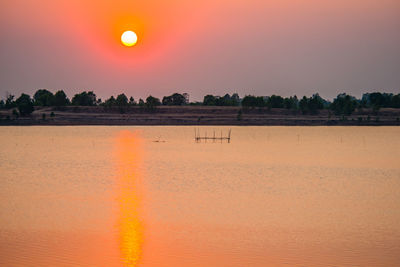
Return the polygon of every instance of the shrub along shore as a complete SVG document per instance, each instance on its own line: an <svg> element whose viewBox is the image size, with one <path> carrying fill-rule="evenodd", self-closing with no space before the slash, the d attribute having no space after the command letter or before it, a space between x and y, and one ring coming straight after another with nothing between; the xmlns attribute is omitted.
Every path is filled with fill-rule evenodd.
<svg viewBox="0 0 400 267"><path fill-rule="evenodd" d="M39 89L32 98L26 94L22 94L17 99L12 95L8 95L5 100L0 100L0 125L400 125L400 94L395 94L375 92L365 94L359 99L344 93L339 95L332 101L325 100L317 94L307 97L297 98L297 96L283 97L275 95L269 96L254 96L248 95L240 98L238 94L219 96L208 95L204 96L203 102L189 102L189 95L176 93L169 96L164 96L161 100L152 96L137 101L132 97L128 98L125 94L120 94L116 97L112 96L104 101L98 99L93 91L75 94L70 101L64 91L58 91L54 94L46 89Z"/></svg>

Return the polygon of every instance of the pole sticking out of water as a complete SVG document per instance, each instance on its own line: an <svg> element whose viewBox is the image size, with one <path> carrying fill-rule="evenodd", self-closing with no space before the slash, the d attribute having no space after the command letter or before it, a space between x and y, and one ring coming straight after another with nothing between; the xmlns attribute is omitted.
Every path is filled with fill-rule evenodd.
<svg viewBox="0 0 400 267"><path fill-rule="evenodd" d="M220 140L222 144L223 139L224 140L227 140L228 143L230 143L231 137L231 129L229 129L228 134L227 136L224 136L222 131L222 129L220 133L221 133L220 137L217 137L216 134L215 129L213 132L213 136L208 137L207 135L207 131L206 131L204 136L201 136L200 130L199 129L195 129L195 141L197 142L201 142L201 140L205 140L203 141L207 142L207 140L213 140L213 142Z"/></svg>

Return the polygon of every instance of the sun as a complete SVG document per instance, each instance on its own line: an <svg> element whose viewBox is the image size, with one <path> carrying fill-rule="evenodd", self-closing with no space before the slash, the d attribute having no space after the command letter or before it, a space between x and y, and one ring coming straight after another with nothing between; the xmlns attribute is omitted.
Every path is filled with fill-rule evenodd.
<svg viewBox="0 0 400 267"><path fill-rule="evenodd" d="M132 31L125 31L121 36L121 40L122 44L129 47L134 46L137 42L138 39L136 33Z"/></svg>

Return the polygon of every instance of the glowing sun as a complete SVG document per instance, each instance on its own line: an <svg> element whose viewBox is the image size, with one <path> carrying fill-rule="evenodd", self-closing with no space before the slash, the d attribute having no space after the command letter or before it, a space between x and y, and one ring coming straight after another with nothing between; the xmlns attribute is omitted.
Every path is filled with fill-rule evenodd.
<svg viewBox="0 0 400 267"><path fill-rule="evenodd" d="M121 41L123 45L128 46L128 47L133 46L137 43L137 38L138 40L136 33L132 31L125 31L121 36Z"/></svg>

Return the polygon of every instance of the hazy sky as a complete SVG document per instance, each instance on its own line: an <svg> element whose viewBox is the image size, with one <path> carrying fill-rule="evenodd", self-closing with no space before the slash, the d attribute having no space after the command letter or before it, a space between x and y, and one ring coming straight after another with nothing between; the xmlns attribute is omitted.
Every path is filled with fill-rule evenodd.
<svg viewBox="0 0 400 267"><path fill-rule="evenodd" d="M165 1L157 0L136 1L132 0L0 0L0 98L4 98L7 91L18 96L22 91L32 95L38 88L46 88L52 91L64 89L69 97L84 90L94 90L97 95L103 98L123 92L136 99L150 95L160 97L176 92L188 92L192 100L200 100L208 93L220 95L231 93L264 95L279 94L285 96L296 94L301 96L319 92L323 97L331 99L341 92L347 92L359 97L362 93L376 90L400 93L400 0L204 0L200 1L174 0ZM138 32L139 41L137 46L128 48L121 45L119 37L125 29Z"/></svg>

